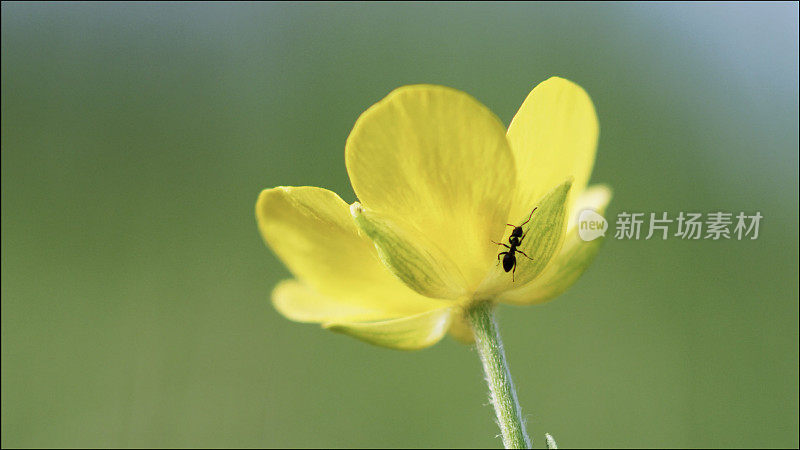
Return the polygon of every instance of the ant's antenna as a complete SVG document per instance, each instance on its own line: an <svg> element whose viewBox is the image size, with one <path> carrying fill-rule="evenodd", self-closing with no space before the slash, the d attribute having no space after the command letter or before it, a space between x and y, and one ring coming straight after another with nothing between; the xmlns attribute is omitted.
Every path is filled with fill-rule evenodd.
<svg viewBox="0 0 800 450"><path fill-rule="evenodd" d="M520 227L528 223L531 219L533 213L537 210L538 206L536 208L535 206L529 215L528 219L520 225Z"/></svg>

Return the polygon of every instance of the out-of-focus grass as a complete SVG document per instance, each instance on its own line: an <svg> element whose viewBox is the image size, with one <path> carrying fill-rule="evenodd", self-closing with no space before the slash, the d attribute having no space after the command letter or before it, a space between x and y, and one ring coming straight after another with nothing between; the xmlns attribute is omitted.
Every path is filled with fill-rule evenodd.
<svg viewBox="0 0 800 450"><path fill-rule="evenodd" d="M562 75L584 86L596 102L602 129L594 180L612 184L616 193L608 217L622 211L761 211L765 218L757 241L608 241L594 265L572 290L553 303L525 309L501 308L500 319L520 397L538 445L548 431L565 447L693 446L798 446L798 57L796 4L701 6L528 4L339 5L41 4L2 3L2 446L137 446L464 447L500 445L475 352L450 340L417 354L392 352L284 320L267 303L271 286L290 274L260 242L252 212L259 189L280 185L323 185L354 201L343 163L343 143L357 115L398 85L423 82L444 84L470 92L508 122L531 87L551 75Z"/></svg>

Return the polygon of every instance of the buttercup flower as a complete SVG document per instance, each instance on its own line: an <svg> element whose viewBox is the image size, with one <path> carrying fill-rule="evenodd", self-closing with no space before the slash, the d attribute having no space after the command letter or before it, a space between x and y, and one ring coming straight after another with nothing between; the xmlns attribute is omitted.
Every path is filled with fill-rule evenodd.
<svg viewBox="0 0 800 450"><path fill-rule="evenodd" d="M290 320L320 323L326 328L386 347L411 350L426 347L438 342L448 332L468 343L473 337L463 313L468 305L487 300L521 305L540 303L560 295L579 277L596 255L602 239L584 242L577 235L576 222L579 212L590 208L602 214L612 194L603 184L586 187L594 161L599 127L593 104L582 87L556 76L538 85L526 98L507 130L491 111L468 94L449 88L425 84L398 88L359 117L345 145L345 162L358 202L349 205L333 192L317 187L278 187L261 192L256 207L257 223L266 242L296 277L279 283L271 295L275 308ZM508 243L514 225L522 224L531 215L531 219L523 228L525 235L518 249L530 258L518 254L513 276L504 270L497 254L508 249L493 242Z"/></svg>

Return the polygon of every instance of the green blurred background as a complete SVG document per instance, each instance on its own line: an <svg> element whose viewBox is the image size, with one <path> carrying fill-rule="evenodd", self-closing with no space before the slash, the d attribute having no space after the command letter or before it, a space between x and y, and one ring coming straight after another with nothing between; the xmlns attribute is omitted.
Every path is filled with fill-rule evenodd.
<svg viewBox="0 0 800 450"><path fill-rule="evenodd" d="M448 338L430 350L408 353L389 351L282 318L267 302L274 283L291 275L260 240L252 210L259 190L278 185L321 185L355 201L343 161L344 142L358 114L396 87L420 82L449 85L474 95L508 122L533 85L555 74L585 86L596 104L602 128L594 179L616 189L608 217L623 211L761 211L761 237L754 241L618 241L611 238L587 274L559 300L532 308L500 307L499 316L520 398L538 447L548 431L565 447L798 446L798 4L675 5L595 4L26 4L2 3L2 446L501 447L476 352Z"/></svg>

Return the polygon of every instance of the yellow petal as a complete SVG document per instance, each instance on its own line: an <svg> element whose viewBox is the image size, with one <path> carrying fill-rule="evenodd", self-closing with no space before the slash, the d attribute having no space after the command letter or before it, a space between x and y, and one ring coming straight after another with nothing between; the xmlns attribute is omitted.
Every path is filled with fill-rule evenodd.
<svg viewBox="0 0 800 450"><path fill-rule="evenodd" d="M494 114L472 97L457 90L439 86L420 85L398 88L359 117L346 143L346 164L354 190L365 208L409 225L407 236L424 235L456 267L466 283L464 290L473 291L491 267L487 263L495 252L490 240L501 238L516 184L516 171L503 126Z"/></svg>
<svg viewBox="0 0 800 450"><path fill-rule="evenodd" d="M603 184L595 184L585 189L577 198L572 207L567 231L571 231L577 224L581 212L588 209L592 210L601 215L603 215L607 206L611 199L613 194L611 188Z"/></svg>
<svg viewBox="0 0 800 450"><path fill-rule="evenodd" d="M452 308L454 309L450 327L449 332L452 337L462 343L469 345L474 343L474 335L470 324L463 311L457 308Z"/></svg>
<svg viewBox="0 0 800 450"><path fill-rule="evenodd" d="M517 195L509 217L518 223L526 218L535 201L569 176L573 178L573 197L579 195L587 184L594 163L599 127L594 107L587 93L578 85L562 78L553 77L537 85L525 100L510 124L507 135L517 165L518 181Z"/></svg>
<svg viewBox="0 0 800 450"><path fill-rule="evenodd" d="M543 197L539 202L534 204L537 208L527 225L523 226L523 238L518 250L525 253L516 253L516 269L512 269L511 273L505 272L500 261L502 257L496 253L509 251L506 246L496 245L495 262L495 268L489 274L476 297L480 298L522 286L535 278L545 268L552 257L556 255L562 245L566 229L567 216L566 211L566 202L571 186L571 181L565 181ZM512 228L508 226L509 230L503 242L507 242Z"/></svg>
<svg viewBox="0 0 800 450"><path fill-rule="evenodd" d="M345 308L359 308L366 311L383 311L386 317L398 317L415 314L450 304L445 302L424 297L411 290L390 273L378 258L376 250L369 239L360 235L349 213L349 206L334 193L324 189L312 187L280 187L262 191L255 208L260 230L266 242L299 280L320 295L337 301ZM330 320L321 315L317 320Z"/></svg>
<svg viewBox="0 0 800 450"><path fill-rule="evenodd" d="M336 332L348 335L375 345L402 350L414 350L428 347L438 342L447 333L451 319L451 308L447 307L404 318L384 321L360 323L356 322L346 323L341 322L324 324L324 327Z"/></svg>
<svg viewBox="0 0 800 450"><path fill-rule="evenodd" d="M321 295L310 287L296 280L284 280L277 285L272 293L272 302L277 311L289 319L299 322L306 322L319 323L331 321L367 321L384 320L397 317L397 314L381 308L371 307L358 301L354 302L342 301Z"/></svg>
<svg viewBox="0 0 800 450"><path fill-rule="evenodd" d="M372 240L384 265L409 287L427 297L455 299L464 295L463 287L465 283L457 268L447 256L443 254L434 243L429 241L425 235L406 232L412 228L398 219L392 220L377 212L365 210L358 202L351 205L351 213L360 229Z"/></svg>
<svg viewBox="0 0 800 450"><path fill-rule="evenodd" d="M541 275L526 285L518 289L505 292L499 296L499 301L514 304L529 304L540 303L553 299L567 290L583 273L591 263L598 252L604 239L601 237L588 242L582 240L578 234L578 229L573 226L568 233L564 245L558 255L552 259ZM578 198L572 216L577 217L580 212L586 209L591 209L602 215L611 198L611 192L608 187L601 185L594 185L585 190L583 194Z"/></svg>

